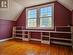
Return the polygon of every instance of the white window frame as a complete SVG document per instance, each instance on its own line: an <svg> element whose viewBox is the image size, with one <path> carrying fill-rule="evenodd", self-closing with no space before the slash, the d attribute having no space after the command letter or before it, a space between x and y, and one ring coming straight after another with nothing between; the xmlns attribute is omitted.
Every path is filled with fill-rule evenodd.
<svg viewBox="0 0 73 55"><path fill-rule="evenodd" d="M26 29L54 29L54 3L50 4L49 4L38 6L32 7L30 8L26 8ZM47 6L52 6L52 27L40 27L40 21L38 25L37 23L37 27L28 27L28 17L27 19L28 15L27 14L29 10L36 9L40 10L38 9L45 7L49 7ZM36 18L39 20L40 20L38 17ZM39 14L38 11L37 14ZM38 21L37 22L38 24Z"/></svg>

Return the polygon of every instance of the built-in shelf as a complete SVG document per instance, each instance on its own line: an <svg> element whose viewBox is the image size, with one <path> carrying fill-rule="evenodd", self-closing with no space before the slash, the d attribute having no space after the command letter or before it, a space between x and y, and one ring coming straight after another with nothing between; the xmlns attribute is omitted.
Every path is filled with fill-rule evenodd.
<svg viewBox="0 0 73 55"><path fill-rule="evenodd" d="M51 41L52 43L57 44L63 45L72 46L72 43L62 42L55 41Z"/></svg>
<svg viewBox="0 0 73 55"><path fill-rule="evenodd" d="M24 30L23 28L24 28L24 26L17 26L13 28L13 37L15 37L15 38L19 38L19 39L25 40L25 41L30 41L30 40L40 41L41 43L44 43L44 44L50 44L50 43L54 43L54 44L60 44L60 45L68 45L68 46L72 46L71 42L72 42L72 39L71 38L72 35L71 34L73 33L71 32L71 26L55 26L55 28L54 28L55 30L52 31L45 31L45 30ZM37 39L34 39L32 38L30 33L32 33L32 32L39 32L41 36L40 40ZM58 37L54 37L58 35L51 36L53 34L60 34ZM67 35L69 35L69 37L67 36L67 39L65 35L67 34ZM62 37L59 37L60 35L63 35ZM21 37L19 36L18 35L21 35ZM68 41L70 41L70 43ZM47 33L47 34L44 34ZM57 29L57 28L59 28ZM66 34L64 35L64 34ZM16 36L17 35L17 36ZM65 36L65 37L64 37ZM57 40L57 41L56 41Z"/></svg>
<svg viewBox="0 0 73 55"><path fill-rule="evenodd" d="M43 35L42 36L42 37L46 36L44 37L49 37L51 36Z"/></svg>
<svg viewBox="0 0 73 55"><path fill-rule="evenodd" d="M60 31L44 31L32 30L14 30L17 31L24 31L35 32L46 32L57 33L70 33L71 35L71 32L67 32L63 31L64 32Z"/></svg>
<svg viewBox="0 0 73 55"><path fill-rule="evenodd" d="M54 39L63 40L72 41L72 39L60 38L50 37L50 39Z"/></svg>
<svg viewBox="0 0 73 55"><path fill-rule="evenodd" d="M13 33L14 35L18 34L16 35L29 35L27 34L16 33Z"/></svg>
<svg viewBox="0 0 73 55"><path fill-rule="evenodd" d="M42 42L41 40L41 43L48 44L50 44L50 41L43 40Z"/></svg>

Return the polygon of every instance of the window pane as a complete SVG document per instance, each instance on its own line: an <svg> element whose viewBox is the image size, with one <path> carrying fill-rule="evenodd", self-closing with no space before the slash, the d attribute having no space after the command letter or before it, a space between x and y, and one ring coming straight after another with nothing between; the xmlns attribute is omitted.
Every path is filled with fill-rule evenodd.
<svg viewBox="0 0 73 55"><path fill-rule="evenodd" d="M36 27L36 19L28 19L28 27Z"/></svg>
<svg viewBox="0 0 73 55"><path fill-rule="evenodd" d="M46 18L40 18L40 27L52 27L52 18L50 17Z"/></svg>
<svg viewBox="0 0 73 55"><path fill-rule="evenodd" d="M29 10L28 13L28 18L36 18L36 9L32 9L34 10Z"/></svg>
<svg viewBox="0 0 73 55"><path fill-rule="evenodd" d="M27 13L26 17L27 15L27 20L26 18L27 23L25 24L27 24L27 28L46 28L44 29L48 28L48 29L52 27L53 27L53 6L49 5L51 6L47 5L46 6L42 6L36 7L32 8L34 7L30 8L29 8L25 11L28 11L25 13Z"/></svg>
<svg viewBox="0 0 73 55"><path fill-rule="evenodd" d="M40 9L40 17L51 16L52 16L52 7L50 6L48 7L44 7Z"/></svg>

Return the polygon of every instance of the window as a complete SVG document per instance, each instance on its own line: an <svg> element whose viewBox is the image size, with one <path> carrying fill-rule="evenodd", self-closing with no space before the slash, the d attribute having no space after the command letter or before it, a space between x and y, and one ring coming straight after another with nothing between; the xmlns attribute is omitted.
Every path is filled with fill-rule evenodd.
<svg viewBox="0 0 73 55"><path fill-rule="evenodd" d="M31 29L47 29L45 28L49 29L53 29L54 27L54 22L53 18L54 20L53 16L54 8L53 4L48 5L50 4L46 5L40 6L29 8L26 9L26 28Z"/></svg>
<svg viewBox="0 0 73 55"><path fill-rule="evenodd" d="M29 10L28 13L28 18L27 16L28 22L27 20L28 24L28 27L36 27L37 21L37 16L36 11L38 10L34 9L33 10Z"/></svg>

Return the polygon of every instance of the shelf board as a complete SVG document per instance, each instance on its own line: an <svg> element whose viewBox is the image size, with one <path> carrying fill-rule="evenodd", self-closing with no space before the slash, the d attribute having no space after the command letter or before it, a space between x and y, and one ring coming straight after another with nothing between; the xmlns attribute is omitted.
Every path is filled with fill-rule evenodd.
<svg viewBox="0 0 73 55"><path fill-rule="evenodd" d="M27 41L29 41L29 38L22 38L22 40Z"/></svg>
<svg viewBox="0 0 73 55"><path fill-rule="evenodd" d="M57 27L72 27L70 26L54 26Z"/></svg>
<svg viewBox="0 0 73 55"><path fill-rule="evenodd" d="M44 37L49 37L51 36L43 35L41 36Z"/></svg>
<svg viewBox="0 0 73 55"><path fill-rule="evenodd" d="M17 33L13 33L13 35L22 35L24 34Z"/></svg>
<svg viewBox="0 0 73 55"><path fill-rule="evenodd" d="M51 37L49 38L53 39L62 40L72 41L72 39L61 38Z"/></svg>
<svg viewBox="0 0 73 55"><path fill-rule="evenodd" d="M53 43L63 45L72 46L72 44L71 43L61 42L55 41L51 41L51 43Z"/></svg>
<svg viewBox="0 0 73 55"><path fill-rule="evenodd" d="M70 33L72 32L68 32L60 31L43 31L39 30L41 31L35 30L15 30L18 31L22 31L33 32L45 32L56 33Z"/></svg>
<svg viewBox="0 0 73 55"><path fill-rule="evenodd" d="M14 38L22 39L22 37L16 37Z"/></svg>
<svg viewBox="0 0 73 55"><path fill-rule="evenodd" d="M22 30L13 30L16 31L24 31Z"/></svg>
<svg viewBox="0 0 73 55"><path fill-rule="evenodd" d="M20 33L22 34L18 33L13 33L13 35L28 35L30 34L26 34Z"/></svg>
<svg viewBox="0 0 73 55"><path fill-rule="evenodd" d="M50 44L50 41L42 40L41 43L48 44Z"/></svg>
<svg viewBox="0 0 73 55"><path fill-rule="evenodd" d="M68 32L60 31L56 31L53 33L70 33L72 32Z"/></svg>

